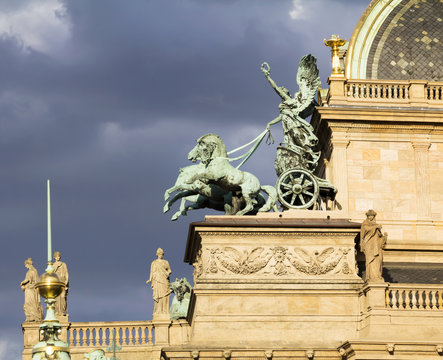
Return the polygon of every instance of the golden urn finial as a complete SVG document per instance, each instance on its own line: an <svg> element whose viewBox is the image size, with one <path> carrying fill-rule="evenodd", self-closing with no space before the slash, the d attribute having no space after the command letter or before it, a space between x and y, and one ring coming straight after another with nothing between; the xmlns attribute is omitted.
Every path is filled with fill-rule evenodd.
<svg viewBox="0 0 443 360"><path fill-rule="evenodd" d="M339 48L344 45L346 44L347 40L345 39L340 39L339 35L331 35L331 38L328 40L324 39L324 41L325 45L331 48L332 62L332 74L335 75L341 74L345 71L341 68L339 53Z"/></svg>

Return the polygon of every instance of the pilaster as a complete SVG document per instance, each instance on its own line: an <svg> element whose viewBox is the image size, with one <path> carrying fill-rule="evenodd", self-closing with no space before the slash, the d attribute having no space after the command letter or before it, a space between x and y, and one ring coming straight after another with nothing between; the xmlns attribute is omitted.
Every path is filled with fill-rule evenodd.
<svg viewBox="0 0 443 360"><path fill-rule="evenodd" d="M429 138L424 138L411 141L414 150L415 170L416 197L417 211L417 220L431 220L431 214L430 192L429 171L429 158L428 151L431 144Z"/></svg>
<svg viewBox="0 0 443 360"><path fill-rule="evenodd" d="M348 216L349 210L348 187L347 151L350 141L347 135L342 133L334 133L331 141L333 148L331 159L332 177L331 182L337 187L338 191L336 197L337 209L342 211L344 217Z"/></svg>

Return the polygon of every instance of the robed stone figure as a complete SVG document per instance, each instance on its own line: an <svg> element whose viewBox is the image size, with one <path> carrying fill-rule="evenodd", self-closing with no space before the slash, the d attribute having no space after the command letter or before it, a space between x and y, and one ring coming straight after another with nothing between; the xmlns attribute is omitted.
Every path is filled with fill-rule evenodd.
<svg viewBox="0 0 443 360"><path fill-rule="evenodd" d="M169 316L169 300L171 291L170 286L169 276L171 272L169 262L163 259L164 251L160 248L156 251L157 259L151 263L150 274L149 280L145 283L151 282L151 286L153 290L154 308L153 315L165 315Z"/></svg>
<svg viewBox="0 0 443 360"><path fill-rule="evenodd" d="M26 318L26 322L41 322L43 318L43 309L41 305L40 298L38 291L35 286L39 278L38 273L34 266L31 258L25 259L25 266L28 270L26 274L25 278L20 284L21 288L25 294L24 311Z"/></svg>
<svg viewBox="0 0 443 360"><path fill-rule="evenodd" d="M57 251L53 253L54 261L53 265L54 271L59 278L59 280L65 284L62 293L56 298L55 311L56 316L67 316L67 298L69 287L69 275L66 263L60 261L61 257L61 253Z"/></svg>
<svg viewBox="0 0 443 360"><path fill-rule="evenodd" d="M366 218L361 225L360 242L360 250L365 254L366 270L365 280L369 282L383 282L384 280L382 276L383 254L383 249L386 243L387 234L382 234L381 225L377 224L375 220L377 213L372 209L366 212Z"/></svg>

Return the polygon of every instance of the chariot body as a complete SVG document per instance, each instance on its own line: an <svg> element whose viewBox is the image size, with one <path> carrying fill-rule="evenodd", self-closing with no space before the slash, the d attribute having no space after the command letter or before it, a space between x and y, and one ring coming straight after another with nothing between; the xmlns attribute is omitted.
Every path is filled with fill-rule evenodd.
<svg viewBox="0 0 443 360"><path fill-rule="evenodd" d="M298 146L292 146L284 144L280 144L278 148L274 165L278 178L276 186L278 198L283 207L290 209L317 209L328 208L328 201L334 201L337 190L335 186L326 180L318 177L313 174L318 160L319 154L313 158L311 153Z"/></svg>

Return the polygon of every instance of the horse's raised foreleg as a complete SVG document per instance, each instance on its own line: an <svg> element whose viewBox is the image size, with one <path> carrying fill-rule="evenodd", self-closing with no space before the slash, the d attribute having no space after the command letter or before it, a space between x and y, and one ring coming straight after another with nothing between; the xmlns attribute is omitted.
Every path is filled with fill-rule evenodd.
<svg viewBox="0 0 443 360"><path fill-rule="evenodd" d="M164 194L164 200L167 201L171 194L176 191L180 189L181 188L177 185L175 185L171 187L166 190Z"/></svg>
<svg viewBox="0 0 443 360"><path fill-rule="evenodd" d="M177 220L180 215L186 216L187 214L188 213L184 212L184 205L186 202L186 198L182 198L181 203L179 210L175 213L173 215L171 218L172 222L173 221Z"/></svg>
<svg viewBox="0 0 443 360"><path fill-rule="evenodd" d="M195 209L199 209L205 207L203 202L199 201L200 195L193 195L182 198L182 199L179 211L178 211L172 216L171 220L177 220L180 215L185 216L187 216L187 211L190 210ZM185 207L186 201L190 201L193 202L193 203Z"/></svg>
<svg viewBox="0 0 443 360"><path fill-rule="evenodd" d="M171 200L166 203L163 209L164 214L165 213L170 210L170 206L171 207L173 203L182 198L187 197L193 195L195 195L195 191L189 190L185 190L175 195Z"/></svg>
<svg viewBox="0 0 443 360"><path fill-rule="evenodd" d="M167 201L171 194L176 191L180 190L185 191L192 191L196 192L195 189L195 185L193 184L178 184L180 185L176 185L166 190L164 196L165 201Z"/></svg>

